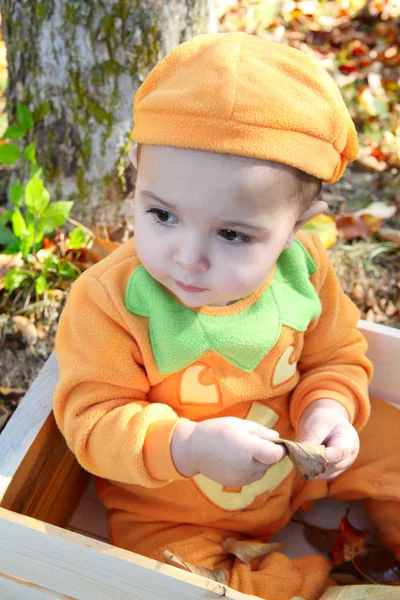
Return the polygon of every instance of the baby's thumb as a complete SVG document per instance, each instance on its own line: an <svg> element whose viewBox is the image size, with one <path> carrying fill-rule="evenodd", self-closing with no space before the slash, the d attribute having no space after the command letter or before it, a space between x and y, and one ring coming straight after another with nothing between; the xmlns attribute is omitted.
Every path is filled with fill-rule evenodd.
<svg viewBox="0 0 400 600"><path fill-rule="evenodd" d="M300 443L321 444L331 431L331 425L318 423L318 426L312 426L301 434Z"/></svg>
<svg viewBox="0 0 400 600"><path fill-rule="evenodd" d="M273 441L279 437L279 433L276 431L268 428L258 423L250 422L249 425L249 433L256 435L264 440Z"/></svg>

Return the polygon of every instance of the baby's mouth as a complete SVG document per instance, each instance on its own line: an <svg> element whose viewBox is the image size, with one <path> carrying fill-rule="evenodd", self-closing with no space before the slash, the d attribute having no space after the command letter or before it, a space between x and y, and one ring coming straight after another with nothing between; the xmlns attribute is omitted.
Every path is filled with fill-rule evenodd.
<svg viewBox="0 0 400 600"><path fill-rule="evenodd" d="M187 292L192 293L198 293L203 292L207 290L207 288L203 288L191 285L186 285L182 282L178 281L174 282L177 284L179 288Z"/></svg>

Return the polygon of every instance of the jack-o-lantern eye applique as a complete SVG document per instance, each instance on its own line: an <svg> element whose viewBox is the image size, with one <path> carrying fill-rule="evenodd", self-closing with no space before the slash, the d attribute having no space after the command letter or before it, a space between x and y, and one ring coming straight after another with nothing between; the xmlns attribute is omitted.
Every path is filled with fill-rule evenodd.
<svg viewBox="0 0 400 600"><path fill-rule="evenodd" d="M220 389L217 383L210 378L207 365L200 363L196 363L187 368L183 373L180 381L179 398L182 405L215 405L221 403L221 398Z"/></svg>
<svg viewBox="0 0 400 600"><path fill-rule="evenodd" d="M278 360L275 367L272 378L272 386L276 387L288 381L295 375L297 366L297 361L292 359L295 352L295 347L291 345L285 350Z"/></svg>

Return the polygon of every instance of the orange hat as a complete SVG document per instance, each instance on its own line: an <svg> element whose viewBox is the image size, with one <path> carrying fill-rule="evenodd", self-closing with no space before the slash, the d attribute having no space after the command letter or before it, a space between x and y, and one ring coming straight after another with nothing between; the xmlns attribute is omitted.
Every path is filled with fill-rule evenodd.
<svg viewBox="0 0 400 600"><path fill-rule="evenodd" d="M202 35L180 45L168 54L150 73L136 93L134 104L134 126L132 137L137 143L191 148L258 158L283 163L297 168L329 183L333 183L341 177L348 162L354 160L357 154L358 146L355 128L338 88L332 79L319 64L303 52L279 43L271 42L240 32Z"/></svg>

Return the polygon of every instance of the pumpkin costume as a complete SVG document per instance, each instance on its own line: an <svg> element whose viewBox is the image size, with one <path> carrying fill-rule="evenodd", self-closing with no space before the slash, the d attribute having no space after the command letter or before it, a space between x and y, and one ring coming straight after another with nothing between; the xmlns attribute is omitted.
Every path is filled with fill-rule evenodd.
<svg viewBox="0 0 400 600"><path fill-rule="evenodd" d="M373 403L374 427L366 426L371 410L367 391L372 367L365 355L366 341L356 329L359 312L343 292L318 236L300 231L292 245L283 251L262 286L256 292L229 306L189 309L148 274L137 258L133 239L81 275L74 284L60 320L56 343L60 374L53 407L58 425L81 465L97 477L97 492L107 509L110 538L114 544L159 560L165 548L180 555L183 560L210 568L224 567L231 587L271 600L287 600L296 595L317 600L326 585L329 562L318 556L292 560L277 552L265 557L258 571L227 554L220 544L226 538L269 540L301 506L321 497L368 498L368 512L382 530L386 543L397 550L400 539L389 526L396 522L400 496L400 474L396 458L400 412L385 403ZM135 97L135 137L138 142L190 147L269 159L289 164L330 182L338 178L357 151L356 133L338 91L311 59L292 49L242 34L218 34L198 37L172 51L150 74ZM315 399L330 398L343 404L363 438L362 451L353 467L334 480L302 481L287 458L270 468L262 479L242 488L226 488L202 475L187 479L176 470L169 450L173 431L180 419L202 420L226 415L252 420L279 431L281 437L295 439L301 414ZM289 103L298 108L284 119L281 105L294 79L299 96L293 93ZM268 88L275 90L269 116L257 109ZM298 99L313 100L318 112L313 121ZM217 87L215 105L206 95L210 82ZM381 507L381 499L392 501L389 520ZM385 450L375 442L376 431L385 435ZM315 162L303 149L314 148ZM379 485L370 485L379 472ZM229 95L222 82L230 82Z"/></svg>

